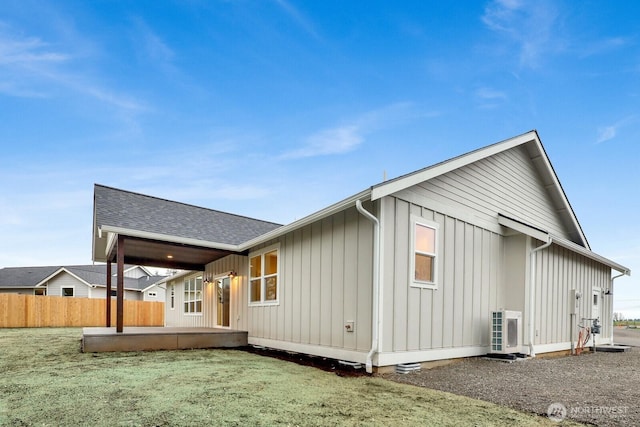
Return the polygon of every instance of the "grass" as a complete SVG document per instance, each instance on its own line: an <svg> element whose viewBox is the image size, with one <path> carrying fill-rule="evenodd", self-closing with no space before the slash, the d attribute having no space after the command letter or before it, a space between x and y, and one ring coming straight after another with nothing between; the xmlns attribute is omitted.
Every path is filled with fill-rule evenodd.
<svg viewBox="0 0 640 427"><path fill-rule="evenodd" d="M521 426L558 425L543 417L527 414L481 401L388 381L377 377L343 377L317 369L237 350L202 350L88 354L80 353L81 328L45 329L0 329L0 425L23 426L57 426L61 425L124 426L255 425L259 426L284 425L418 425Z"/></svg>

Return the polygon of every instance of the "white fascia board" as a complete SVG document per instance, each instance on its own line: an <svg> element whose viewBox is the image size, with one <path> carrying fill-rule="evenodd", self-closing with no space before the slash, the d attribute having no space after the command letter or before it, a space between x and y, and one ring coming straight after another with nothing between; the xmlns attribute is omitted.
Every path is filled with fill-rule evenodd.
<svg viewBox="0 0 640 427"><path fill-rule="evenodd" d="M621 265L611 260L592 251L574 243L568 240L561 238L552 236L553 243L558 245L596 261L608 266L613 269L625 275L630 276L631 270L627 267Z"/></svg>
<svg viewBox="0 0 640 427"><path fill-rule="evenodd" d="M539 140L536 131L531 131L524 134L489 146L452 159L436 165L377 185L373 187L371 199L376 200L404 189L431 179L451 171L499 153L509 149L534 140Z"/></svg>
<svg viewBox="0 0 640 427"><path fill-rule="evenodd" d="M540 158L544 163L546 169L553 182L553 186L560 196L563 207L565 208L570 217L574 227L578 232L585 246L590 250L590 246L584 233L580 225L561 184L544 148L540 140L536 134L535 143L540 154Z"/></svg>
<svg viewBox="0 0 640 427"><path fill-rule="evenodd" d="M499 224L514 230L517 232L527 235L544 242L552 241L553 243L608 266L613 269L630 276L630 269L621 265L582 246L563 238L555 236L519 221L500 215L499 214L498 219Z"/></svg>
<svg viewBox="0 0 640 427"><path fill-rule="evenodd" d="M140 268L148 276L152 276L152 274L146 267L138 265L133 265L135 266L132 266L127 269L125 269L124 273L134 270L137 268Z"/></svg>
<svg viewBox="0 0 640 427"><path fill-rule="evenodd" d="M197 239L180 237L158 233L149 232L105 225L101 226L103 234L105 232L112 234L108 237L112 238L111 236L124 235L131 237L135 237L152 240L170 243L183 244L187 245L207 248L225 250L239 252L240 250L238 245L233 245L206 241ZM110 252L110 245L107 245L107 253ZM117 240L114 236L113 240Z"/></svg>
<svg viewBox="0 0 640 427"><path fill-rule="evenodd" d="M146 287L139 291L143 293L154 287L158 286L159 288L159 282L157 282L153 284Z"/></svg>
<svg viewBox="0 0 640 427"><path fill-rule="evenodd" d="M371 199L371 189L368 189L314 213L289 224L278 228L240 245L238 249L241 251L247 250L255 246L273 239L292 231L320 220L351 207L355 207L356 200L366 201Z"/></svg>
<svg viewBox="0 0 640 427"><path fill-rule="evenodd" d="M549 233L518 221L501 215L498 215L498 223L503 226L513 230L520 233L533 237L541 241L548 242L550 238L550 234Z"/></svg>
<svg viewBox="0 0 640 427"><path fill-rule="evenodd" d="M169 283L169 282L194 273L196 271L188 270L184 270L172 275L167 277L155 283L158 284L156 285Z"/></svg>
<svg viewBox="0 0 640 427"><path fill-rule="evenodd" d="M42 285L56 276L62 273L63 272L65 272L73 277L82 283L89 287L93 286L75 274L71 272L64 267L61 267L53 273L42 280L37 284L35 286L37 287Z"/></svg>

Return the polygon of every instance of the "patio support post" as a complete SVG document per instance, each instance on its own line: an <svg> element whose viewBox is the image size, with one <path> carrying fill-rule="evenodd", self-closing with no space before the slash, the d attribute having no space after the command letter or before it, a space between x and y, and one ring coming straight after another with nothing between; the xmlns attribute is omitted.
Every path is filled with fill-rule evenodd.
<svg viewBox="0 0 640 427"><path fill-rule="evenodd" d="M117 326L116 333L123 333L123 310L124 306L123 302L124 298L124 257L125 251L124 236L118 234L117 249Z"/></svg>
<svg viewBox="0 0 640 427"><path fill-rule="evenodd" d="M106 327L111 327L111 300L112 278L112 264L110 260L108 260L106 266L106 323Z"/></svg>

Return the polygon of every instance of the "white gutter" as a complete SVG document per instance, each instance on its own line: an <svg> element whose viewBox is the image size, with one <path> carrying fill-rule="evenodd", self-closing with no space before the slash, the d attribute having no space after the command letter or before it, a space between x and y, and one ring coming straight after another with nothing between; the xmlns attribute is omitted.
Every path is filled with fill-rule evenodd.
<svg viewBox="0 0 640 427"><path fill-rule="evenodd" d="M627 270L617 275L612 277L610 281L610 285L609 290L612 297L613 290L614 280L625 275L630 275L630 271ZM613 307L613 301L611 301L611 330L610 345L614 345L613 330L614 332Z"/></svg>
<svg viewBox="0 0 640 427"><path fill-rule="evenodd" d="M553 238L548 234L546 243L530 250L530 278L529 317L529 357L535 357L534 343L535 333L535 292L536 270L536 253L550 246L553 242Z"/></svg>
<svg viewBox="0 0 640 427"><path fill-rule="evenodd" d="M373 373L372 361L374 353L378 352L378 348L379 344L378 340L379 320L379 273L380 263L379 259L380 247L380 224L379 220L362 206L362 201L358 199L355 201L357 210L374 224L373 249L373 266L372 323L372 339L371 348L366 357L366 373Z"/></svg>

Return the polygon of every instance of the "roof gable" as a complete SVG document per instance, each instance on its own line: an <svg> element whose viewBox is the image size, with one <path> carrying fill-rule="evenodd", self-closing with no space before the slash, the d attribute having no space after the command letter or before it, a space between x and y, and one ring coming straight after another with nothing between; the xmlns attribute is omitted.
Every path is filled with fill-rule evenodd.
<svg viewBox="0 0 640 427"><path fill-rule="evenodd" d="M509 151L513 161L520 163L521 169L517 171L505 171L500 190L503 194L491 194L486 197L503 197L503 201L493 201L498 212L518 217L524 217L527 221L544 228L551 227L556 234L564 236L578 245L589 248L587 240L536 132L532 131L525 134L489 146L377 185L372 188L372 201L402 191L414 186L432 187L450 180L451 176L458 175L461 181L466 179L468 187L477 186L478 195L483 193L482 173L477 171L474 179L468 179L474 174L469 171L477 165L479 169L491 162L496 163L498 168L504 168L507 161L502 161ZM526 173L526 184L532 192L538 196L537 200L527 201L524 195L521 215L518 214L516 205L507 201L510 196L521 196L517 181L523 179L515 172ZM532 210L538 212L528 213L527 202Z"/></svg>

